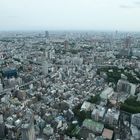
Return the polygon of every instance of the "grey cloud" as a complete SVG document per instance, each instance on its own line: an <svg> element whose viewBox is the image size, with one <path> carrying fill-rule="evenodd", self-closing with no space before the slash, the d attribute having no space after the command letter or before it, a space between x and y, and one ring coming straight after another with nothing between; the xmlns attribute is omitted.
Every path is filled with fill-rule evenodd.
<svg viewBox="0 0 140 140"><path fill-rule="evenodd" d="M126 5L120 5L120 8L128 9L135 8L134 6Z"/></svg>
<svg viewBox="0 0 140 140"><path fill-rule="evenodd" d="M134 4L136 5L140 5L140 1L135 1Z"/></svg>
<svg viewBox="0 0 140 140"><path fill-rule="evenodd" d="M10 15L4 16L4 15L0 15L0 18L8 18L12 19L13 18L14 19L19 17L17 16Z"/></svg>
<svg viewBox="0 0 140 140"><path fill-rule="evenodd" d="M18 16L6 16L9 18L18 18Z"/></svg>
<svg viewBox="0 0 140 140"><path fill-rule="evenodd" d="M125 4L120 5L119 7L121 8L128 9L135 8L139 8L140 4L140 1L135 1L129 5Z"/></svg>

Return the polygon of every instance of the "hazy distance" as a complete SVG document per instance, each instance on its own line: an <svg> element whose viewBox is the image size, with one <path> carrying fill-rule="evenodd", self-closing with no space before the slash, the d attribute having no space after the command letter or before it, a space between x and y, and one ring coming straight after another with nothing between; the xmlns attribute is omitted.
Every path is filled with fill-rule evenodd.
<svg viewBox="0 0 140 140"><path fill-rule="evenodd" d="M140 31L140 4L139 0L0 0L0 31L7 30L63 30L110 30L131 31Z"/></svg>

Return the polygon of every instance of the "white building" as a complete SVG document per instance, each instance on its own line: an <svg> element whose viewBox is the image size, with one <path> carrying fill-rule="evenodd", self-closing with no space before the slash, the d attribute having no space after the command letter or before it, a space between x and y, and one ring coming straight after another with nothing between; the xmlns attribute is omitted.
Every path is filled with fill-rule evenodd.
<svg viewBox="0 0 140 140"><path fill-rule="evenodd" d="M104 89L100 95L101 99L105 100L110 99L114 92L113 88L107 87L108 88Z"/></svg>
<svg viewBox="0 0 140 140"><path fill-rule="evenodd" d="M47 61L43 61L42 66L42 71L45 75L48 74L48 62Z"/></svg>
<svg viewBox="0 0 140 140"><path fill-rule="evenodd" d="M84 110L85 111L89 111L91 108L91 103L86 101L85 100L81 107L81 111Z"/></svg>
<svg viewBox="0 0 140 140"><path fill-rule="evenodd" d="M119 118L120 114L120 111L115 109L108 109L107 113L105 115L105 122L110 125L113 126L117 125L118 123Z"/></svg>
<svg viewBox="0 0 140 140"><path fill-rule="evenodd" d="M91 117L96 121L103 121L103 120L105 113L106 109L103 107L98 105L98 106L95 107L92 112Z"/></svg>

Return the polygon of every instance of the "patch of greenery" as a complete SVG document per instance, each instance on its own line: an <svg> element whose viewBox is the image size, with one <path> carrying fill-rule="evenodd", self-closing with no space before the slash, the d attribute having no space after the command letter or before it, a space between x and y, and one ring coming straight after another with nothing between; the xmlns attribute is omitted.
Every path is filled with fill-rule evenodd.
<svg viewBox="0 0 140 140"><path fill-rule="evenodd" d="M97 74L100 74L100 72L105 72L107 75L107 80L108 84L110 82L112 82L116 84L121 77L122 70L117 69L119 68L109 67L104 67L106 68L101 68L97 70ZM108 71L111 70L113 71Z"/></svg>
<svg viewBox="0 0 140 140"><path fill-rule="evenodd" d="M138 98L136 97L130 96L132 97L129 97L123 104L122 103L120 107L121 109L121 110L131 113L140 113L140 101L135 100Z"/></svg>
<svg viewBox="0 0 140 140"><path fill-rule="evenodd" d="M118 80L121 78L121 74L123 74L127 76L129 82L132 83L136 84L140 83L140 80L137 80L129 71L130 69L129 68L121 69L120 69L116 67L108 67L104 68L100 68L97 70L97 74L101 74L99 73L104 72L107 74L107 81L108 83L111 82L115 84L117 84ZM140 75L138 75L139 76L140 78ZM125 71L126 70L128 71Z"/></svg>
<svg viewBox="0 0 140 140"><path fill-rule="evenodd" d="M73 54L77 54L79 51L80 50L70 49L69 52Z"/></svg>
<svg viewBox="0 0 140 140"><path fill-rule="evenodd" d="M104 124L105 128L112 130L114 130L114 127L109 125L110 124Z"/></svg>
<svg viewBox="0 0 140 140"><path fill-rule="evenodd" d="M71 137L72 137L72 131L74 130L75 126L74 124L70 124L68 127L68 128L65 133L67 135Z"/></svg>
<svg viewBox="0 0 140 140"><path fill-rule="evenodd" d="M68 128L65 132L65 134L72 138L73 137L79 138L79 134L80 128L79 126L74 124L70 124Z"/></svg>
<svg viewBox="0 0 140 140"><path fill-rule="evenodd" d="M98 95L92 96L87 100L88 102L96 104L100 102L101 100L99 93Z"/></svg>
<svg viewBox="0 0 140 140"><path fill-rule="evenodd" d="M140 83L140 80L137 80L132 74L128 73L124 73L127 77L129 82L131 83L138 84Z"/></svg>
<svg viewBox="0 0 140 140"><path fill-rule="evenodd" d="M79 123L79 124L83 124L81 123L87 118L89 118L90 120L91 116L91 111L81 111L81 104L80 104L76 106L73 110L75 116Z"/></svg>

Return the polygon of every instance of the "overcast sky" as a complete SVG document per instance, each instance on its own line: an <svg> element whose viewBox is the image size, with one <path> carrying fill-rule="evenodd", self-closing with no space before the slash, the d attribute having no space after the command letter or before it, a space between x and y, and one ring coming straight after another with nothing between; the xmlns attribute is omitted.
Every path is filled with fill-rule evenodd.
<svg viewBox="0 0 140 140"><path fill-rule="evenodd" d="M57 30L113 30L140 31L140 0L0 0L0 30Z"/></svg>

